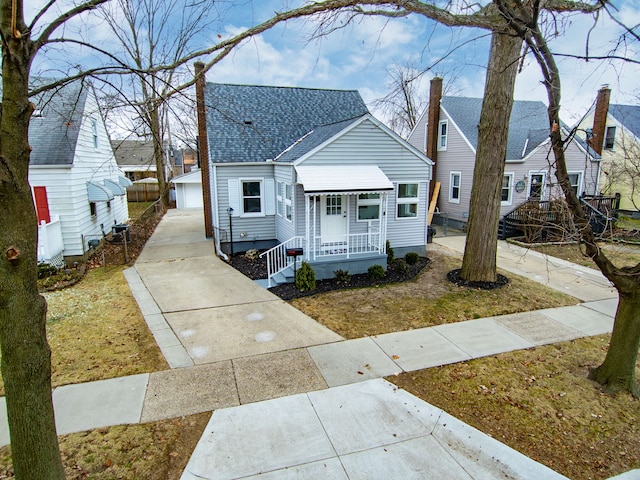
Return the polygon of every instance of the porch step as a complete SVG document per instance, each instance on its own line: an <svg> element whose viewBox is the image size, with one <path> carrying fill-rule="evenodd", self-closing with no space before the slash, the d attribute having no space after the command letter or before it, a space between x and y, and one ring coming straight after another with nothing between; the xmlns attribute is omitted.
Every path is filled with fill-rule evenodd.
<svg viewBox="0 0 640 480"><path fill-rule="evenodd" d="M295 279L294 278L293 267L288 267L281 271L277 273L271 278L271 282L272 286L280 285L287 283L293 283Z"/></svg>

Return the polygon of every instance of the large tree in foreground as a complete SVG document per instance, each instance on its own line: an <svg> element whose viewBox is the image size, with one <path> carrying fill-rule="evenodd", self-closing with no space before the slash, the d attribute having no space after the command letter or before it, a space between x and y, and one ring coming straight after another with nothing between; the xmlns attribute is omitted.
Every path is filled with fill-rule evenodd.
<svg viewBox="0 0 640 480"><path fill-rule="evenodd" d="M556 176L571 210L586 253L617 289L619 298L610 344L604 362L598 367L590 371L589 378L604 386L608 392L625 391L640 399L640 392L636 377L636 366L640 344L640 263L630 267L616 267L599 246L580 202L572 187L568 175L564 153L566 143L571 138L563 138L559 114L561 102L561 78L555 58L548 46L547 41L540 28L541 1L525 2L518 0L495 0L501 12L510 25L526 43L539 65L542 72L549 99L548 115L550 136L556 168ZM632 40L638 42L638 35L630 31Z"/></svg>

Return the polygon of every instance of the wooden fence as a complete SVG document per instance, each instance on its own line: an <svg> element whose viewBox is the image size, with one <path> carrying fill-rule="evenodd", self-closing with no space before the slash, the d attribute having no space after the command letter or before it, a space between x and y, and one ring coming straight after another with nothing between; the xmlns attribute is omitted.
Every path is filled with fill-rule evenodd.
<svg viewBox="0 0 640 480"><path fill-rule="evenodd" d="M160 196L159 191L159 187L157 183L134 183L133 185L127 188L127 200L130 202L145 202L154 201L158 200Z"/></svg>

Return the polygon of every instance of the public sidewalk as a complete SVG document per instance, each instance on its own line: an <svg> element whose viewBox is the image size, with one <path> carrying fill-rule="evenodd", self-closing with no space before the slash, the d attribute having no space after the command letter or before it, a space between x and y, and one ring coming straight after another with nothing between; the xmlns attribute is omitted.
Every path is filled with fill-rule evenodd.
<svg viewBox="0 0 640 480"><path fill-rule="evenodd" d="M244 277L214 256L212 243L204 238L201 211L168 211L134 267L124 273L143 314L172 370L59 387L53 393L59 434L121 424L141 423L209 411L215 411L183 474L183 479L296 478L376 479L441 478L564 478L560 475L387 382L381 377L611 331L617 300L607 283L573 265L548 265L545 259L509 250L511 258L501 252L498 265L505 270L521 268L525 275L567 292L567 285L586 302L572 306L475 320L346 341ZM0 444L9 443L4 399L0 404ZM444 237L446 248L456 248L456 237Z"/></svg>

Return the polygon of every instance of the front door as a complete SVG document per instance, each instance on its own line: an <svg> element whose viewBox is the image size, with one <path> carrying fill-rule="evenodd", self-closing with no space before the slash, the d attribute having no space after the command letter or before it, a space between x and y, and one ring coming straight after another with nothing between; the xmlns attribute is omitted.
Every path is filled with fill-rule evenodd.
<svg viewBox="0 0 640 480"><path fill-rule="evenodd" d="M335 254L346 253L346 251L338 251L346 249L347 220L347 208L348 196L344 195L328 195L322 197L321 224L321 244L324 251Z"/></svg>

